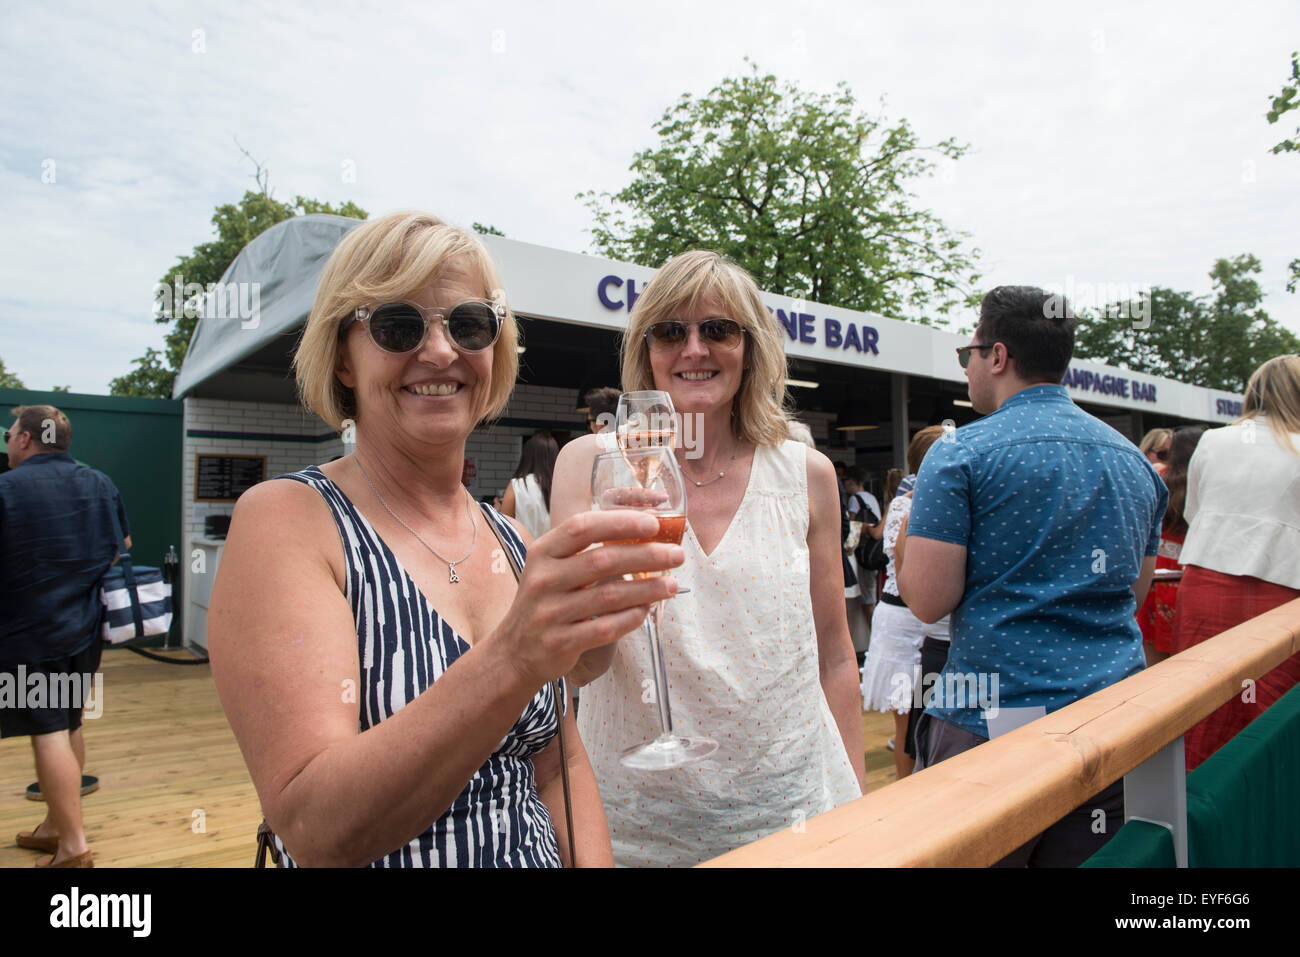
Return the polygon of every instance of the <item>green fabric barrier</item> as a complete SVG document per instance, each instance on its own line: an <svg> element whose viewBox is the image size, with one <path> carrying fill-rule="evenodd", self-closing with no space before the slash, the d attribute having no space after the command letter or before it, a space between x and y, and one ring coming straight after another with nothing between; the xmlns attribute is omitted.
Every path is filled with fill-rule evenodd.
<svg viewBox="0 0 1300 957"><path fill-rule="evenodd" d="M1187 777L1188 841L1190 867L1300 867L1300 686L1282 697ZM1172 835L1161 826L1130 820L1083 867L1174 867L1175 863Z"/></svg>
<svg viewBox="0 0 1300 957"><path fill-rule="evenodd" d="M1144 821L1131 820L1125 823L1109 842L1099 851L1080 866L1086 868L1172 868L1176 866L1176 856L1171 832L1165 827Z"/></svg>
<svg viewBox="0 0 1300 957"><path fill-rule="evenodd" d="M1300 687L1294 688L1277 701L1188 776L1189 862L1192 867L1290 867L1300 865Z"/></svg>

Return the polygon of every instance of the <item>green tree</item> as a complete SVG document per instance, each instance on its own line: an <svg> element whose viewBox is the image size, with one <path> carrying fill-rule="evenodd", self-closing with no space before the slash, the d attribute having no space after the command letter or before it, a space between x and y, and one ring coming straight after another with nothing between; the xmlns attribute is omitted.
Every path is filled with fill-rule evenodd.
<svg viewBox="0 0 1300 957"><path fill-rule="evenodd" d="M931 323L955 306L965 304L976 281L975 250L966 251L967 234L949 230L932 212L917 207L909 183L934 171L933 157L960 158L968 148L950 140L923 146L905 119L896 123L858 111L853 94L842 82L833 95L810 94L759 71L753 63L751 75L726 78L704 98L685 95L654 124L659 144L635 154L630 168L634 180L615 194L580 193L594 217L593 245L600 254L654 266L690 248L711 248L731 258L752 273L761 287L774 293Z"/></svg>
<svg viewBox="0 0 1300 957"><path fill-rule="evenodd" d="M164 351L148 348L145 355L132 361L136 369L110 382L110 394L170 398L175 377L181 366L197 321L195 304L176 301L171 293L177 283L207 285L218 282L237 254L253 239L272 226L296 215L326 213L360 219L368 218L366 211L349 201L338 206L297 195L291 204L276 200L266 188L262 172L259 166L259 184L263 184L263 192L248 190L240 202L217 206L212 218L217 238L198 245L166 272L160 280L155 319L159 323L171 326L165 337Z"/></svg>
<svg viewBox="0 0 1300 957"><path fill-rule="evenodd" d="M66 393L71 391L70 385L65 385L61 386L57 385L51 386L51 391L56 392L62 392Z"/></svg>
<svg viewBox="0 0 1300 957"><path fill-rule="evenodd" d="M144 356L132 361L136 368L124 375L110 381L109 390L111 395L162 398L169 398L176 371L167 368L163 362L163 355L159 350L149 347Z"/></svg>
<svg viewBox="0 0 1300 957"><path fill-rule="evenodd" d="M1284 82L1281 92L1272 98L1271 107L1266 116L1269 124L1276 124L1286 113L1300 108L1300 52L1292 52L1290 82ZM1286 152L1300 152L1300 125L1293 136L1283 140L1274 146L1271 151L1275 154ZM1300 258L1296 258L1289 265L1290 278L1287 285L1288 292L1295 293L1300 285Z"/></svg>
<svg viewBox="0 0 1300 957"><path fill-rule="evenodd" d="M0 388L21 389L27 388L22 381L14 374L8 371L5 367L3 359L0 359Z"/></svg>
<svg viewBox="0 0 1300 957"><path fill-rule="evenodd" d="M1159 375L1210 388L1242 392L1251 373L1268 358L1300 350L1300 339L1273 319L1260 307L1264 295L1255 277L1262 270L1259 260L1251 254L1217 260L1210 272L1214 294L1198 297L1190 293L1156 286L1136 301L1110 304L1094 316L1081 316L1076 339L1075 355L1140 372Z"/></svg>
<svg viewBox="0 0 1300 957"><path fill-rule="evenodd" d="M472 228L475 233L487 235L493 235L505 237L505 233L494 226L490 224L482 224L478 222L472 222Z"/></svg>

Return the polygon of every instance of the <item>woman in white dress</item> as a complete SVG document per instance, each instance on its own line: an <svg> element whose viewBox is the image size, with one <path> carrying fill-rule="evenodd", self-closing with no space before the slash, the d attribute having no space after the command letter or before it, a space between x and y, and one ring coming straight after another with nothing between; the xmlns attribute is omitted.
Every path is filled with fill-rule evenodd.
<svg viewBox="0 0 1300 957"><path fill-rule="evenodd" d="M695 251L673 258L656 275L632 311L622 357L623 388L667 390L684 422L676 452L687 482L686 562L673 576L690 591L664 602L661 627L674 729L717 741L719 749L703 760L667 771L635 772L620 765L619 753L658 736L649 652L642 632L584 657L570 677L583 686L579 720L608 816L616 863L634 866L691 866L859 797L864 779L862 730L855 661L845 616L837 482L826 456L786 438L784 355L780 331L748 273L714 253ZM591 435L566 444L557 463L552 510L556 522L591 508L588 485L593 457L614 442L610 435Z"/></svg>
<svg viewBox="0 0 1300 957"><path fill-rule="evenodd" d="M519 464L502 500L501 510L505 515L516 518L535 539L546 533L551 525L549 510L554 469L559 450L556 440L547 432L537 432L524 444Z"/></svg>
<svg viewBox="0 0 1300 957"><path fill-rule="evenodd" d="M943 426L936 425L917 431L907 449L909 474L904 478L886 510L884 521L883 547L888 560L885 583L873 613L870 645L862 669L861 687L864 711L893 711L895 720L894 755L897 778L912 773L914 761L907 729L915 694L914 685L926 626L906 607L898 593L895 549L901 528L910 512L912 486L925 454L943 432Z"/></svg>

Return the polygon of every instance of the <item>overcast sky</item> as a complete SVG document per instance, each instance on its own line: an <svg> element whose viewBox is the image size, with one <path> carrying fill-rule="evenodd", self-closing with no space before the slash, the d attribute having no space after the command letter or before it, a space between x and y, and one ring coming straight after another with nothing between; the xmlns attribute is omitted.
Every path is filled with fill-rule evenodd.
<svg viewBox="0 0 1300 957"><path fill-rule="evenodd" d="M932 2L791 4L773 2L400 4L118 3L5 4L0 26L0 359L31 388L100 392L164 333L151 319L152 286L177 258L212 236L212 210L254 186L251 165L232 142L235 136L268 167L275 196L355 201L373 214L420 207L462 224L489 222L517 239L573 251L589 250L591 215L575 193L621 189L633 153L652 144L651 125L682 93L705 94L723 77L745 71L744 57L808 90L826 91L845 80L863 106L907 119L926 143L952 137L972 145L971 153L915 187L922 201L980 248L984 288L1004 282L1103 287L1160 285L1206 293L1214 259L1252 252L1263 262L1267 310L1300 332L1300 296L1285 293L1286 266L1300 251L1300 155L1272 156L1268 148L1300 126L1300 112L1271 127L1263 115L1289 73L1289 53L1300 46L1300 5L1294 1L1051 4Z"/></svg>

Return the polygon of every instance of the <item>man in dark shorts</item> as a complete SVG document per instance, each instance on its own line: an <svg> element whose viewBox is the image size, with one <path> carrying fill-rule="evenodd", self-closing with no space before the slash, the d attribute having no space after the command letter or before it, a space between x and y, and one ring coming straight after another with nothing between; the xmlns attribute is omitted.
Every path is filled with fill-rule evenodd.
<svg viewBox="0 0 1300 957"><path fill-rule="evenodd" d="M72 428L66 416L53 406L20 406L13 410L15 421L5 436L10 471L0 475L0 683L0 737L31 737L39 783L47 803L47 816L35 830L17 835L18 846L48 852L36 866L93 867L93 856L86 845L81 813L81 774L86 758L81 715L90 686L96 685L96 709L102 705L100 681L94 679L101 649L99 583L119 552L113 517L115 511L124 534L129 530L118 490L106 475L76 463L68 453Z"/></svg>

